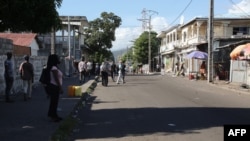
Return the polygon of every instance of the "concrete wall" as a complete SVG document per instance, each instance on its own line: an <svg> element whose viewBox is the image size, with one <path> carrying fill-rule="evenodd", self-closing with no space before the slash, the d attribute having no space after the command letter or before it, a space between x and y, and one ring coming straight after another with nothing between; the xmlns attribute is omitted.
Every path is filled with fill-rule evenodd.
<svg viewBox="0 0 250 141"><path fill-rule="evenodd" d="M13 41L8 39L0 38L0 55L4 55L8 52L12 52L13 48Z"/></svg>
<svg viewBox="0 0 250 141"><path fill-rule="evenodd" d="M248 79L250 79L249 75L248 77L247 74L248 62L243 60L231 60L230 71L230 80L231 82L244 83L246 84Z"/></svg>
<svg viewBox="0 0 250 141"><path fill-rule="evenodd" d="M20 91L22 87L22 83L19 72L18 70L20 65L24 60L24 58L22 57L13 56L12 60L14 65L14 79L13 92L15 93ZM31 56L30 61L33 64L34 68L35 75L34 80L34 84L37 84L39 81L40 75L44 64L45 65L47 62L47 57L41 56ZM6 59L6 55L0 55L0 95L4 95L5 93L5 88L4 71L4 62Z"/></svg>

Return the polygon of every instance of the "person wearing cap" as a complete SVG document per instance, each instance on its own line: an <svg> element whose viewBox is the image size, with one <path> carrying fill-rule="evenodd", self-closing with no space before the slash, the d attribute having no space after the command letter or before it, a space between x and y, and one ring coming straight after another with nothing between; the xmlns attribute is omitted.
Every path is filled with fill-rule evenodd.
<svg viewBox="0 0 250 141"><path fill-rule="evenodd" d="M34 70L33 66L29 61L29 57L30 59L29 55L25 55L24 58L25 61L21 63L20 68L19 66L19 70L21 77L21 78L23 81L24 97L25 102L27 100L27 96L28 94L28 99L31 99L32 89L32 85L34 77Z"/></svg>

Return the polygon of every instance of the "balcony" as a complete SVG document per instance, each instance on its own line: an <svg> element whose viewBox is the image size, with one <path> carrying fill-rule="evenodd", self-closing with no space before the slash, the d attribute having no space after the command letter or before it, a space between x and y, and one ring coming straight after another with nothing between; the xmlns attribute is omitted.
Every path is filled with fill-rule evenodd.
<svg viewBox="0 0 250 141"><path fill-rule="evenodd" d="M180 45L180 40L176 40L176 41L168 43L165 45L161 45L160 50L162 52L164 52L170 50L174 50L175 47L179 47Z"/></svg>
<svg viewBox="0 0 250 141"><path fill-rule="evenodd" d="M199 44L207 43L208 41L207 40L207 36L200 36L196 37L192 37L187 39L186 42L181 42L180 46L183 48L190 46L190 45Z"/></svg>

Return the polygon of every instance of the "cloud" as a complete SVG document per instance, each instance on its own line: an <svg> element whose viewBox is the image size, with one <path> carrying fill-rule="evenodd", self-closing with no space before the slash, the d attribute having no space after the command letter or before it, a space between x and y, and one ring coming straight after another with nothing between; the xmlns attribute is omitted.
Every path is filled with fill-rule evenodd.
<svg viewBox="0 0 250 141"><path fill-rule="evenodd" d="M233 14L244 14L248 16L250 15L250 8L249 10L250 4L250 0L242 0L241 2L237 4L232 6L233 7L229 9L228 12L228 13Z"/></svg>
<svg viewBox="0 0 250 141"><path fill-rule="evenodd" d="M166 18L162 17L157 17L153 18L151 23L152 27L152 30L158 32L159 32L168 27L169 25L167 22Z"/></svg>
<svg viewBox="0 0 250 141"><path fill-rule="evenodd" d="M113 42L113 46L111 50L114 51L122 49L129 47L134 43L130 42L133 41L137 39L143 31L142 26L138 26L134 27L121 27L117 29L115 34L116 38L116 41ZM166 18L162 17L153 17L151 21L152 31L160 32L161 31L168 26L168 24Z"/></svg>
<svg viewBox="0 0 250 141"><path fill-rule="evenodd" d="M118 50L123 49L128 47L126 46L131 46L132 44L131 40L132 41L139 37L139 36L142 32L142 28L140 27L132 27L134 28L126 27L121 27L117 29L116 30L115 34L116 38L116 41L113 42L113 45L112 50Z"/></svg>

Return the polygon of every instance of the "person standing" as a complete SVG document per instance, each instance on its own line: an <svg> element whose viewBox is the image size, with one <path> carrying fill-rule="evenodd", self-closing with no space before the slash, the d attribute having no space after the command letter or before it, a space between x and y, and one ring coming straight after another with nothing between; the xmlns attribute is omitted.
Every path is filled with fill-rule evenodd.
<svg viewBox="0 0 250 141"><path fill-rule="evenodd" d="M159 72L160 70L160 66L157 62L156 68L156 72Z"/></svg>
<svg viewBox="0 0 250 141"><path fill-rule="evenodd" d="M123 84L124 82L122 70L123 68L123 64L121 60L119 61L118 70L118 75L116 83L119 84L120 84L120 78L122 81Z"/></svg>
<svg viewBox="0 0 250 141"><path fill-rule="evenodd" d="M163 62L161 65L161 75L164 75L165 73L165 64Z"/></svg>
<svg viewBox="0 0 250 141"><path fill-rule="evenodd" d="M31 99L32 89L32 85L34 77L34 70L33 65L29 62L29 58L31 58L27 55L23 58L26 60L22 63L21 64L19 68L19 71L21 75L21 79L23 80L24 98L25 102L27 100L27 96L28 94L28 99Z"/></svg>
<svg viewBox="0 0 250 141"><path fill-rule="evenodd" d="M205 79L206 75L206 65L205 61L202 61L202 65L201 63L200 69L201 79Z"/></svg>
<svg viewBox="0 0 250 141"><path fill-rule="evenodd" d="M116 64L113 62L112 61L110 74L113 81L114 82L115 82L115 78L116 68Z"/></svg>
<svg viewBox="0 0 250 141"><path fill-rule="evenodd" d="M98 76L100 75L100 65L97 63L96 62L95 69L95 75Z"/></svg>
<svg viewBox="0 0 250 141"><path fill-rule="evenodd" d="M185 70L184 63L182 63L180 67L180 73L184 78L185 74Z"/></svg>
<svg viewBox="0 0 250 141"><path fill-rule="evenodd" d="M126 66L122 61L122 66L121 71L122 75L123 83L125 83L125 78L126 70Z"/></svg>
<svg viewBox="0 0 250 141"><path fill-rule="evenodd" d="M81 58L83 59L79 62L78 66L79 74L79 81L80 83L85 82L86 70L86 64L84 60L84 58Z"/></svg>
<svg viewBox="0 0 250 141"><path fill-rule="evenodd" d="M90 81L93 65L92 67L92 62L90 61L88 61L86 65L87 65L86 68L86 77L88 74L88 78Z"/></svg>
<svg viewBox="0 0 250 141"><path fill-rule="evenodd" d="M175 63L174 70L174 76L178 76L179 70L179 63L177 63L179 62Z"/></svg>
<svg viewBox="0 0 250 141"><path fill-rule="evenodd" d="M5 72L4 70L5 85L6 85L5 92L5 101L9 103L14 101L10 100L10 92L12 88L14 80L14 68L13 63L11 59L12 59L12 54L13 53L9 52L5 55L7 55L7 59L4 62Z"/></svg>
<svg viewBox="0 0 250 141"><path fill-rule="evenodd" d="M103 64L100 66L100 68L102 79L102 85L104 86L108 86L108 75L109 67L107 62L106 61L101 63Z"/></svg>
<svg viewBox="0 0 250 141"><path fill-rule="evenodd" d="M50 72L50 83L48 86L48 94L50 97L50 101L48 113L48 117L54 122L58 122L59 121L63 119L57 115L57 110L59 99L60 94L64 93L63 92L62 86L63 82L63 74L59 68L58 66L60 63L60 61L58 55L54 54L53 54L48 57L47 66L47 68Z"/></svg>

